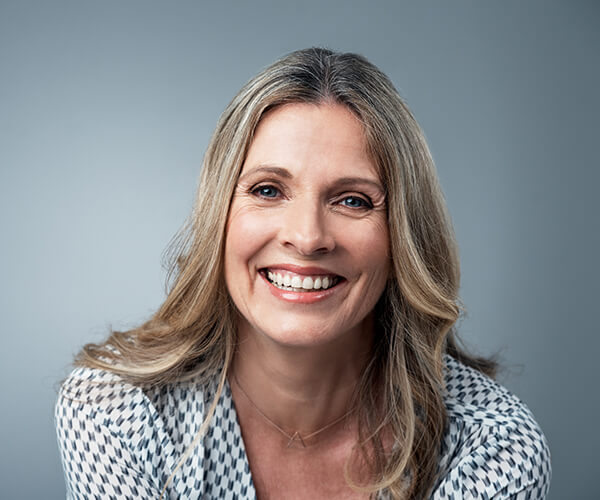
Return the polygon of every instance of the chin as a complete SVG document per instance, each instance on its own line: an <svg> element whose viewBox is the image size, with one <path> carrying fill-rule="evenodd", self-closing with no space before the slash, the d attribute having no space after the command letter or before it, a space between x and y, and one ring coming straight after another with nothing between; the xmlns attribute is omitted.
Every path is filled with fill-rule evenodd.
<svg viewBox="0 0 600 500"><path fill-rule="evenodd" d="M298 331L282 332L280 331L271 335L267 334L267 335L272 341L283 347L284 346L298 348L318 347L329 343L334 339L320 331L310 332L312 331Z"/></svg>
<svg viewBox="0 0 600 500"><path fill-rule="evenodd" d="M320 321L316 324L314 321L306 322L299 321L291 321L289 325L280 322L278 328L274 329L262 329L263 335L275 343L281 346L304 348L324 346L330 344L342 343L348 347L352 344L356 342L358 337L364 338L364 333L359 324L351 327L340 329L338 325L327 325Z"/></svg>

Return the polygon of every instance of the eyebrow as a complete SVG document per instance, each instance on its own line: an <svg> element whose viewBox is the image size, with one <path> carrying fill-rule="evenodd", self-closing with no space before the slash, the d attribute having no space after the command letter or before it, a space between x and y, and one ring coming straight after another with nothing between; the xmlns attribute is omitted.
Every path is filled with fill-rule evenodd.
<svg viewBox="0 0 600 500"><path fill-rule="evenodd" d="M253 168L245 173L239 177L239 181L243 181L246 177L260 173L268 173L273 174L290 180L293 176L287 169L280 167L268 165L260 165L254 168Z"/></svg>
<svg viewBox="0 0 600 500"><path fill-rule="evenodd" d="M243 181L246 177L260 173L267 173L276 175L288 179L293 178L293 175L286 168L269 165L260 165L253 168L240 176L239 181ZM345 186L359 184L366 184L371 186L384 193L385 191L380 182L368 178L347 176L349 177L343 177L335 180L335 185Z"/></svg>
<svg viewBox="0 0 600 500"><path fill-rule="evenodd" d="M383 193L384 190L380 182L371 179L360 177L344 177L342 178L336 179L335 183L342 186L360 184L366 184L371 186L375 188Z"/></svg>

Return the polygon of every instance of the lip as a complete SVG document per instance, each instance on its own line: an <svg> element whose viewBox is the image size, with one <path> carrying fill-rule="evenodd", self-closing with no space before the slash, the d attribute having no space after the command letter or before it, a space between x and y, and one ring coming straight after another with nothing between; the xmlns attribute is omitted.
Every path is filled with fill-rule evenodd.
<svg viewBox="0 0 600 500"><path fill-rule="evenodd" d="M314 266L299 266L291 264L280 264L261 268L258 273L272 295L287 302L299 304L311 304L325 300L335 294L339 293L347 284L347 280L342 276L326 269ZM303 275L307 276L311 275L336 276L340 278L337 284L325 290L301 292L295 292L281 289L272 284L265 275L266 269L271 270L282 270L291 272L299 275Z"/></svg>

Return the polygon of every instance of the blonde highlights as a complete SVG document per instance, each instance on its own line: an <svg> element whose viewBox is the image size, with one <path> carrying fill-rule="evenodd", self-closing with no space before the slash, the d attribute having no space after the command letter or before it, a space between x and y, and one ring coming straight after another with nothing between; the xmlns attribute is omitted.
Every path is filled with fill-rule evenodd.
<svg viewBox="0 0 600 500"><path fill-rule="evenodd" d="M113 332L104 343L86 345L76 359L79 364L113 371L126 380L139 385L161 385L196 376L207 381L219 378L219 389L202 428L206 427L222 391L236 341L234 308L224 283L223 254L229 205L244 160L259 120L270 109L288 103L337 103L347 106L364 125L369 150L386 190L387 212L392 261L391 276L376 308L377 328L373 355L355 395L359 411L359 431L357 451L370 466L368 484L356 484L349 472L348 481L359 489L370 492L387 491L393 498L424 498L434 485L446 417L443 396L443 354L448 353L483 371L491 371L493 364L470 357L457 346L452 328L460 313L458 298L459 264L452 230L430 152L418 124L387 77L361 56L314 48L294 52L274 63L246 84L227 107L219 121L205 154L195 207L189 221L170 247L169 291L166 300L148 322L127 332ZM394 444L391 450L384 449L384 433Z"/></svg>

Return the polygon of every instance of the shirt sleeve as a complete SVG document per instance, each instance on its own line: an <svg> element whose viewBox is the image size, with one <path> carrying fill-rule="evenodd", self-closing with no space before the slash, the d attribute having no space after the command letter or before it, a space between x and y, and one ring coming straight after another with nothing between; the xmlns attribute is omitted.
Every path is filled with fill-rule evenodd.
<svg viewBox="0 0 600 500"><path fill-rule="evenodd" d="M438 481L431 496L431 500L506 500L545 499L549 489L551 476L550 451L546 440L532 413L523 402L494 380L448 356L446 360L446 385L445 402L448 415L447 427L443 439Z"/></svg>
<svg viewBox="0 0 600 500"><path fill-rule="evenodd" d="M65 383L61 389L55 409L55 418L58 442L67 486L67 499L130 499L149 498L158 499L161 495L161 489L132 450L127 435L119 431L118 422L109 416L101 404L96 404L94 398L98 402L97 387L87 394L78 387L76 391L70 390ZM119 405L118 397L109 392L108 399Z"/></svg>
<svg viewBox="0 0 600 500"><path fill-rule="evenodd" d="M517 500L544 499L548 493L551 475L549 450L544 437L534 421L523 420L514 425L487 429L485 439L478 439L480 444L461 460L454 472L453 483L455 492L461 494L456 498L472 499Z"/></svg>

